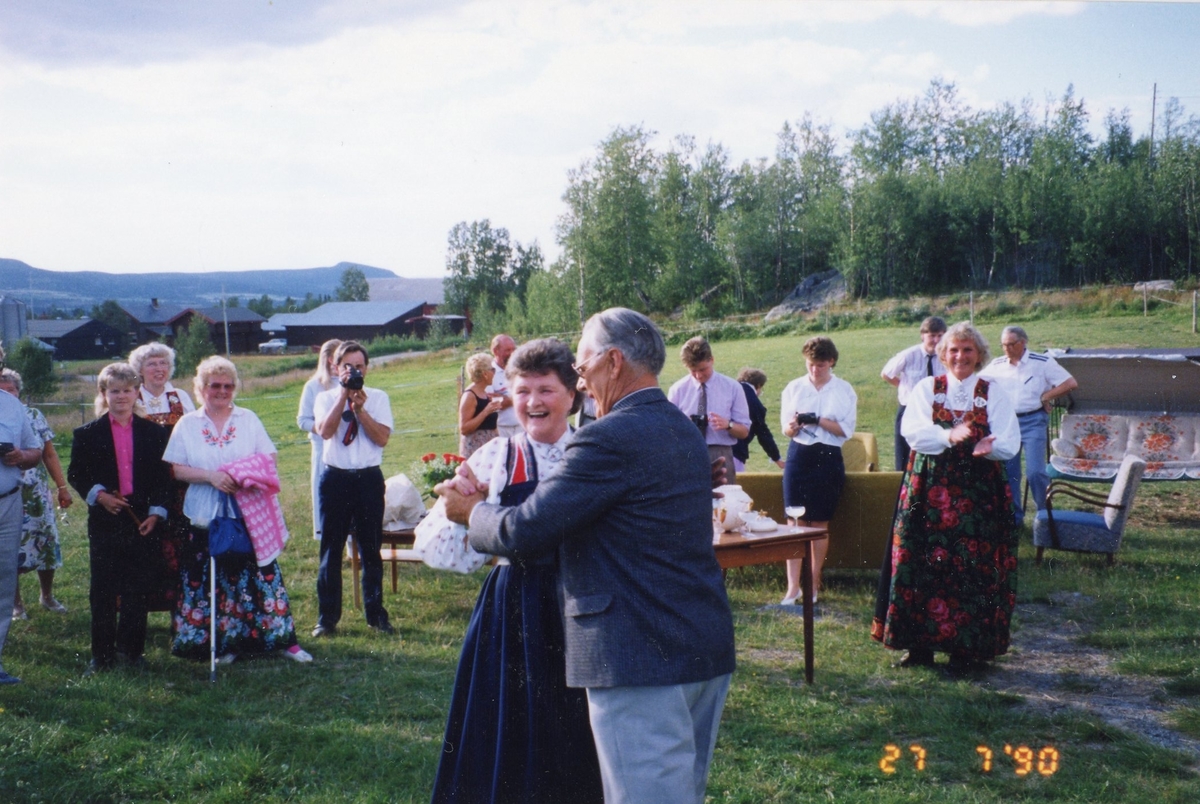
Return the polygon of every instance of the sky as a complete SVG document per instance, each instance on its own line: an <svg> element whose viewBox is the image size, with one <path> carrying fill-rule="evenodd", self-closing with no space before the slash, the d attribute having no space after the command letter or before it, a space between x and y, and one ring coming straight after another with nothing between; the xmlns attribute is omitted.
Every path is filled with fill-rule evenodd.
<svg viewBox="0 0 1200 804"><path fill-rule="evenodd" d="M0 255L53 271L155 272L308 268L348 261L381 267L407 277L445 275L447 233L457 222L487 219L525 245L536 240L551 260L559 253L554 234L569 171L589 159L615 127L638 125L655 132L660 150L679 134L726 146L734 165L772 156L778 130L808 113L843 140L887 104L920 96L934 78L955 83L961 99L975 110L1028 98L1039 108L1062 97L1069 84L1085 103L1097 133L1108 110L1128 108L1136 136L1148 133L1155 83L1159 102L1177 96L1189 115L1200 114L1200 76L1194 52L1200 37L1200 2L857 2L614 0L205 0L4 0L0 5Z"/></svg>

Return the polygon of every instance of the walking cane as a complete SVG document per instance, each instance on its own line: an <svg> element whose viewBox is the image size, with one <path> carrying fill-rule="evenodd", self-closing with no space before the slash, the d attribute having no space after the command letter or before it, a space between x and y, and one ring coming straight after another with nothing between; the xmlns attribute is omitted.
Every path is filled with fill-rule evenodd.
<svg viewBox="0 0 1200 804"><path fill-rule="evenodd" d="M216 572L216 564L215 557L210 553L209 563L210 585L210 682L215 684L217 680L216 669Z"/></svg>

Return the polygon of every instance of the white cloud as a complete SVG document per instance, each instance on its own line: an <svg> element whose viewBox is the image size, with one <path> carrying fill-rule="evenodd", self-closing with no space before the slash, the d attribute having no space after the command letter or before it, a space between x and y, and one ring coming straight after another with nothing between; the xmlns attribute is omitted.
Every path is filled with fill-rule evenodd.
<svg viewBox="0 0 1200 804"><path fill-rule="evenodd" d="M487 217L525 243L537 237L549 252L567 174L617 125L642 124L659 132L660 145L681 132L727 145L736 161L772 156L779 126L808 112L839 134L864 125L883 104L922 93L934 75L958 81L964 102L988 103L1006 67L947 53L939 39L964 27L1004 26L1024 16L1054 21L1080 12L1080 4L1035 3L761 2L475 2L449 6L372 3L308 3L283 34L263 27L226 41L206 27L163 60L119 58L22 61L13 49L0 60L0 107L6 128L0 146L0 242L10 255L46 268L115 270L290 267L356 260L413 275L436 275L443 268L446 233L455 222ZM124 46L139 39L139 31L114 32Z"/></svg>

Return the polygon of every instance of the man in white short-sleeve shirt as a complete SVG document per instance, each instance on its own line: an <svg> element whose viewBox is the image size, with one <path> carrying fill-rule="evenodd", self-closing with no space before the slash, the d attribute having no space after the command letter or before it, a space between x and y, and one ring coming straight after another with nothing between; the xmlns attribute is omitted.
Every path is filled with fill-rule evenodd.
<svg viewBox="0 0 1200 804"><path fill-rule="evenodd" d="M914 386L927 376L936 376L947 373L936 354L937 346L948 327L941 317L929 316L922 322L920 330L921 342L903 350L890 359L881 372L881 378L898 390L898 408L894 424L894 466L896 471L906 471L910 450L908 442L901 435L901 424L909 394Z"/></svg>
<svg viewBox="0 0 1200 804"><path fill-rule="evenodd" d="M497 334L491 342L491 352L494 358L492 365L494 373L492 384L486 389L488 393L503 396L503 405L497 415L497 429L499 437L510 438L522 433L522 429L517 419L505 371L509 359L516 349L515 341L507 334Z"/></svg>
<svg viewBox="0 0 1200 804"><path fill-rule="evenodd" d="M1025 456L1025 469L1031 494L1038 510L1044 509L1049 479L1046 469L1046 460L1049 414L1052 401L1078 387L1077 381L1050 356L1030 352L1027 348L1028 336L1021 326L1009 326L1002 331L1001 344L1005 354L996 358L980 372L980 376L998 384L1008 395L1016 413L1021 433L1021 451ZM1020 452L1005 464L1012 493L1016 522L1021 525L1024 515L1023 501L1020 491L1021 471Z"/></svg>
<svg viewBox="0 0 1200 804"><path fill-rule="evenodd" d="M386 634L395 633L382 602L382 562L380 554L385 486L380 464L394 424L389 399L385 391L365 386L364 379L369 369L367 351L355 341L345 341L334 354L340 385L318 395L313 406L317 433L322 437L324 470L319 484L323 524L317 587L320 615L312 636L316 637L334 635L342 612L342 555L349 532L353 528L362 563L362 596L367 626Z"/></svg>

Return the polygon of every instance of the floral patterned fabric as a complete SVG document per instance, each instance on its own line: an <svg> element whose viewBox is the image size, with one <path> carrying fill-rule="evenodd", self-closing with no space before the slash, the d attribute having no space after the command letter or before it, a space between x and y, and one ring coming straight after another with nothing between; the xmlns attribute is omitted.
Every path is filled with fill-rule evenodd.
<svg viewBox="0 0 1200 804"><path fill-rule="evenodd" d="M956 413L945 408L946 381L943 375L935 379L933 421L950 430L956 419L971 424L971 438L935 456L914 451L899 496L893 529L890 564L885 564L872 636L890 648L903 649L922 647L982 662L1008 651L1011 616L1015 602L1017 532L1013 526L1011 494L1002 462L971 456L976 443L990 433L986 404ZM986 400L990 385L981 379L973 396Z"/></svg>
<svg viewBox="0 0 1200 804"><path fill-rule="evenodd" d="M40 463L36 466L27 470L22 474L21 491L23 503L23 518L21 543L18 558L19 572L55 570L62 566L61 550L57 528L55 501L44 464ZM36 409L26 406L25 410L35 434L42 443L53 440L54 435L42 413Z"/></svg>
<svg viewBox="0 0 1200 804"><path fill-rule="evenodd" d="M1146 479L1162 480L1200 479L1200 449L1197 445L1196 434L1200 421L1197 417L1168 415L1144 416L1129 414L1087 414L1063 416L1061 437L1052 441L1051 465L1064 476L1092 479L1113 479L1125 455L1132 454L1146 461Z"/></svg>
<svg viewBox="0 0 1200 804"><path fill-rule="evenodd" d="M217 558L216 596L218 655L259 653L286 649L297 643L289 599L277 560L263 567L257 566L253 555L226 554ZM185 544L181 570L182 584L180 601L173 618L173 655L206 661L210 655L209 638L210 634L209 559L206 530L194 530Z"/></svg>

